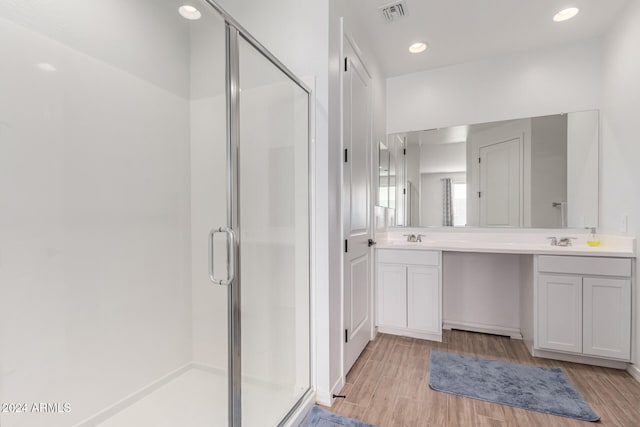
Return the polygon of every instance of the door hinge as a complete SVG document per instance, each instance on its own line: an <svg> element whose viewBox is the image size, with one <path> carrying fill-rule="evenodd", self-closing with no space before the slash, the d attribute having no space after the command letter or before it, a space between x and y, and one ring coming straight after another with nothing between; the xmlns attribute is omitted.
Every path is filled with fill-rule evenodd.
<svg viewBox="0 0 640 427"><path fill-rule="evenodd" d="M348 161L348 149L345 148L344 151L344 162L347 163Z"/></svg>
<svg viewBox="0 0 640 427"><path fill-rule="evenodd" d="M345 343L348 343L348 331L349 330L345 329Z"/></svg>
<svg viewBox="0 0 640 427"><path fill-rule="evenodd" d="M349 252L348 251L348 241L349 240L345 239L344 248L345 253Z"/></svg>
<svg viewBox="0 0 640 427"><path fill-rule="evenodd" d="M406 195L406 188L403 188L403 195Z"/></svg>
<svg viewBox="0 0 640 427"><path fill-rule="evenodd" d="M345 72L348 71L348 57L345 57L344 60L344 70Z"/></svg>
<svg viewBox="0 0 640 427"><path fill-rule="evenodd" d="M406 155L406 149L407 148L403 149L403 155L407 156Z"/></svg>
<svg viewBox="0 0 640 427"><path fill-rule="evenodd" d="M481 163L481 159L480 156L478 159L478 163Z"/></svg>
<svg viewBox="0 0 640 427"><path fill-rule="evenodd" d="M478 196L480 199L481 195L481 192L478 192Z"/></svg>

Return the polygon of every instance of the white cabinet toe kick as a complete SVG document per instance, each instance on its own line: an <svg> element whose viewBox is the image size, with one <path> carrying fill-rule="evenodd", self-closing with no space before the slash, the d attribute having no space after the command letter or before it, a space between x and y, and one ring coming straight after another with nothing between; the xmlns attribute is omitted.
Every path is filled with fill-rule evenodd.
<svg viewBox="0 0 640 427"><path fill-rule="evenodd" d="M461 322L451 325L447 323L445 327L481 332L500 333L515 338L522 338L533 356L623 369L627 367L631 359L632 288L634 275L633 258L557 255L521 254L519 260L520 276L517 295L512 298L518 306L521 327L513 329L490 326L485 330L477 327L481 322ZM425 250L378 248L376 252L376 323L379 332L442 342L443 316L443 289L447 293L447 277L443 278L443 251ZM451 273L451 264L448 256L445 271ZM499 276L494 272L489 274L497 280ZM452 256L451 263L458 258Z"/></svg>

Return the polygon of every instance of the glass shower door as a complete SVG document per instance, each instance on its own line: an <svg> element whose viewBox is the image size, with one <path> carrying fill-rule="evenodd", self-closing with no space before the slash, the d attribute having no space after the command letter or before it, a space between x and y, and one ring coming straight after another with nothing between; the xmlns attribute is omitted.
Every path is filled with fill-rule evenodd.
<svg viewBox="0 0 640 427"><path fill-rule="evenodd" d="M238 39L239 92L239 138L237 164L238 225L236 229L240 244L239 286L240 292L242 425L246 427L277 426L310 388L309 283L309 93L240 35Z"/></svg>

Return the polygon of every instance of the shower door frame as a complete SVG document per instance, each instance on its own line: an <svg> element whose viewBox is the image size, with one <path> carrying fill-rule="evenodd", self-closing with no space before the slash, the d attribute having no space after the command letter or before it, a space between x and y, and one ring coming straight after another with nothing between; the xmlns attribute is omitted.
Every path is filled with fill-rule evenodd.
<svg viewBox="0 0 640 427"><path fill-rule="evenodd" d="M311 293L312 273L312 261L311 257L312 237L311 228L313 223L312 216L312 167L311 156L312 127L311 119L312 103L311 90L295 75L213 0L203 0L219 13L225 22L226 40L226 93L227 163L227 227L236 232L235 242L230 248L233 252L233 281L227 286L228 336L228 427L241 427L242 423L241 316L241 275L240 240L239 171L240 126L239 43L240 37L244 40L307 94L307 156L309 179L307 195L309 220L308 230L309 274L308 282L309 300L309 386L277 426L283 426L302 404L313 393L312 322L312 297Z"/></svg>

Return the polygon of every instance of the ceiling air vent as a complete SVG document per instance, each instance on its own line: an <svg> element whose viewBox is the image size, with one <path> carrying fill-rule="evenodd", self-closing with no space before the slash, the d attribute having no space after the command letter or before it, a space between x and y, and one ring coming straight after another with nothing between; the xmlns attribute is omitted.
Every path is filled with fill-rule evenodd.
<svg viewBox="0 0 640 427"><path fill-rule="evenodd" d="M407 12L406 2L403 0L401 1L392 3L382 6L380 10L385 21L392 22L405 16Z"/></svg>

